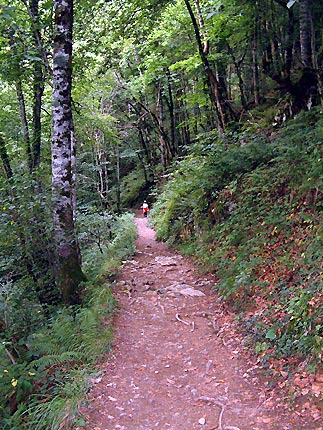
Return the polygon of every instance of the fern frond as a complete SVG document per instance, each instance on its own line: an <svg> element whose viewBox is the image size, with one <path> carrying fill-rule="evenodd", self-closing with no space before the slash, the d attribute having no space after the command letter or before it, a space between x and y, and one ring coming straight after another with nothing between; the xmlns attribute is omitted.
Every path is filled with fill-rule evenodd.
<svg viewBox="0 0 323 430"><path fill-rule="evenodd" d="M29 418L28 426L34 430L63 430L71 429L73 424L75 423L75 417L79 414L78 407L79 399L76 398L72 399L66 399L56 395L51 401L44 403L36 404L27 410Z"/></svg>
<svg viewBox="0 0 323 430"><path fill-rule="evenodd" d="M28 416L28 428L34 430L68 430L73 428L81 415L79 411L79 404L83 398L88 388L84 380L78 373L68 382L60 386L58 394L54 397L46 402L39 402L39 398L35 397L34 402L25 412Z"/></svg>
<svg viewBox="0 0 323 430"><path fill-rule="evenodd" d="M48 367L57 366L57 365L72 361L78 361L82 359L83 355L82 353L75 351L67 351L60 354L52 354L43 356L31 362L31 367L35 368L40 367Z"/></svg>

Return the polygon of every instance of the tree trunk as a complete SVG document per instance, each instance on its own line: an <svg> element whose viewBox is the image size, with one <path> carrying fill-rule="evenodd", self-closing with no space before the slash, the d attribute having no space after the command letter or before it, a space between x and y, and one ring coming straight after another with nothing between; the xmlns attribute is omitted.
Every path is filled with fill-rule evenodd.
<svg viewBox="0 0 323 430"><path fill-rule="evenodd" d="M119 145L117 142L115 146L116 167L116 183L117 211L119 213L121 213L121 199L120 180L120 150Z"/></svg>
<svg viewBox="0 0 323 430"><path fill-rule="evenodd" d="M95 144L93 149L94 153L95 170L97 173L97 177L95 181L97 185L97 190L101 205L106 208L108 205L109 181L108 168L109 159L108 155L108 151L106 147L105 136L102 130L97 129L94 134L94 138Z"/></svg>
<svg viewBox="0 0 323 430"><path fill-rule="evenodd" d="M35 47L39 53L43 64L46 70L52 75L52 72L47 56L46 50L44 48L40 31L41 26L39 18L39 14L38 10L39 0L21 0L25 6L28 14L31 20L32 25L32 29L34 37Z"/></svg>
<svg viewBox="0 0 323 430"><path fill-rule="evenodd" d="M169 162L169 156L167 148L167 142L165 141L163 133L160 132L158 133L159 137L159 146L161 157L161 162L164 173L166 170L166 168ZM161 84L160 82L158 86L157 101L157 109L158 113L157 114L159 129L163 128L163 103L161 91Z"/></svg>
<svg viewBox="0 0 323 430"><path fill-rule="evenodd" d="M318 55L316 41L315 36L315 32L313 20L311 20L311 25L312 45L313 66L316 73L317 79L317 87L319 98L319 104L323 105L323 86L322 77L320 71Z"/></svg>
<svg viewBox="0 0 323 430"><path fill-rule="evenodd" d="M203 36L203 50L205 55L208 55L209 53L210 46L209 45L209 40L207 32L205 26L203 15L200 7L199 0L194 0L194 3L196 11L198 15L201 32Z"/></svg>
<svg viewBox="0 0 323 430"><path fill-rule="evenodd" d="M181 76L182 84L182 88L177 95L177 99L181 100L181 105L179 108L179 122L181 125L181 146L186 147L190 145L191 141L190 118L186 102L187 86L187 80L182 72Z"/></svg>
<svg viewBox="0 0 323 430"><path fill-rule="evenodd" d="M77 203L76 182L76 143L74 127L73 118L72 119L71 141L71 162L72 184L71 188L72 200L72 209L74 223L76 221L77 213Z"/></svg>
<svg viewBox="0 0 323 430"><path fill-rule="evenodd" d="M20 114L20 118L22 130L23 140L25 145L27 158L28 168L29 172L33 171L32 170L32 155L30 141L30 137L28 124L26 112L26 108L24 96L20 79L18 77L18 79L16 83L16 90L19 106Z"/></svg>
<svg viewBox="0 0 323 430"><path fill-rule="evenodd" d="M34 86L33 90L34 94L33 107L33 135L32 142L33 164L33 169L37 169L40 164L41 140L41 114L42 98L44 90L44 77L42 61L36 60L34 63ZM33 31L34 47L40 58L42 58L42 49L38 42L41 40L40 30L39 7L39 0L30 0L30 7Z"/></svg>
<svg viewBox="0 0 323 430"><path fill-rule="evenodd" d="M22 87L22 73L20 63L18 59L15 63L15 78L16 92L19 106L20 114L20 118L22 130L23 141L25 145L27 158L28 168L29 172L33 171L32 170L32 156L30 140L29 128L27 119L25 99ZM10 46L14 58L18 58L18 55L16 47L15 38L12 30L9 34Z"/></svg>
<svg viewBox="0 0 323 430"><path fill-rule="evenodd" d="M139 141L140 142L145 155L146 160L148 165L151 165L152 163L152 159L149 148L144 137L143 131L140 125L137 126Z"/></svg>
<svg viewBox="0 0 323 430"><path fill-rule="evenodd" d="M42 45L40 29L41 27L39 15L39 0L22 0L26 8L31 21L31 26L33 38L33 48L39 57L40 58L34 60L33 81L33 124L31 156L31 164L30 169L31 171L38 168L40 164L41 142L41 116L42 98L44 90L44 70L45 66L49 67L45 51Z"/></svg>
<svg viewBox="0 0 323 430"><path fill-rule="evenodd" d="M195 34L195 36L198 46L199 54L204 68L206 81L207 86L211 104L217 115L218 127L219 131L223 131L227 123L234 119L234 114L223 93L224 88L220 84L217 79L216 75L212 69L207 57L207 51L205 51L202 42L201 36L196 18L193 11L189 0L184 0L191 19Z"/></svg>
<svg viewBox="0 0 323 430"><path fill-rule="evenodd" d="M54 4L55 12L55 24L53 66L53 85L52 108L53 117L52 124L52 201L56 250L56 280L66 304L78 304L81 300L81 292L80 283L86 279L81 269L79 261L79 250L75 230L73 215L72 189L73 185L71 159L71 138L73 129L71 103L72 69L72 39L73 17L73 0L55 0Z"/></svg>
<svg viewBox="0 0 323 430"><path fill-rule="evenodd" d="M241 67L246 54L246 49L239 60L236 59L233 51L231 47L228 42L227 47L228 51L233 61L234 69L238 79L238 84L240 93L240 97L241 105L244 110L247 109L247 103L245 93L245 86L242 73Z"/></svg>
<svg viewBox="0 0 323 430"><path fill-rule="evenodd" d="M41 145L41 113L42 99L44 88L44 80L42 68L41 64L35 61L34 70L34 91L33 114L33 124L32 147L32 158L33 162L32 165L33 169L37 169L40 165Z"/></svg>
<svg viewBox="0 0 323 430"><path fill-rule="evenodd" d="M162 106L159 104L162 103L160 96L160 86L157 93L157 115L151 109L141 102L142 101L137 100L138 105L146 112L148 113L155 127L154 127L158 136L160 144L165 146L164 151L168 153L165 155L169 158L170 154L172 156L176 155L171 152L171 148L169 140L168 135L163 125L163 121L160 119L163 117ZM156 161L156 156L154 151L152 147L151 153L155 164ZM134 107L135 110L138 111L135 106ZM149 133L146 133L147 137ZM167 165L167 159L166 162Z"/></svg>
<svg viewBox="0 0 323 430"><path fill-rule="evenodd" d="M312 4L312 0L299 0L299 9L300 31L300 42L301 60L303 68L303 73L298 85L297 92L298 99L304 105L301 107L306 107L309 109L315 104L318 93L318 72L314 70L313 53L313 42L314 35L312 35L312 17L310 5Z"/></svg>
<svg viewBox="0 0 323 430"><path fill-rule="evenodd" d="M302 64L304 68L313 68L312 50L311 23L310 0L299 0L299 5L300 27L300 38L301 58Z"/></svg>
<svg viewBox="0 0 323 430"><path fill-rule="evenodd" d="M294 12L292 8L291 7L288 11L288 37L286 45L286 52L285 56L286 56L285 74L285 78L289 83L291 79L291 72L293 61L293 49L295 33L295 21Z"/></svg>
<svg viewBox="0 0 323 430"><path fill-rule="evenodd" d="M177 154L178 150L178 146L176 142L176 123L175 114L174 101L172 88L171 79L171 75L169 70L168 68L166 73L167 77L168 93L168 98L167 103L169 112L170 120L170 127L171 129L170 133L171 137L170 142L171 146L171 150L174 155Z"/></svg>
<svg viewBox="0 0 323 430"><path fill-rule="evenodd" d="M252 46L252 51L253 73L253 89L254 101L255 105L258 105L260 100L260 85L259 72L258 49L258 23L259 19L258 10L258 2L256 2L256 12L254 26L254 30Z"/></svg>
<svg viewBox="0 0 323 430"><path fill-rule="evenodd" d="M4 171L5 175L6 178L9 179L13 176L13 173L11 167L10 161L5 144L5 142L1 135L0 136L0 157L2 161Z"/></svg>

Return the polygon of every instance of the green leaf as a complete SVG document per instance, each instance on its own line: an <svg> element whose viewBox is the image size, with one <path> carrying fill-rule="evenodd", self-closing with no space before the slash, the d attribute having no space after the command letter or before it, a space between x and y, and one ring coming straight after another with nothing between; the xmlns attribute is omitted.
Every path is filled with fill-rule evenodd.
<svg viewBox="0 0 323 430"><path fill-rule="evenodd" d="M277 338L275 337L277 337L274 329L270 329L266 334L266 338L272 340Z"/></svg>

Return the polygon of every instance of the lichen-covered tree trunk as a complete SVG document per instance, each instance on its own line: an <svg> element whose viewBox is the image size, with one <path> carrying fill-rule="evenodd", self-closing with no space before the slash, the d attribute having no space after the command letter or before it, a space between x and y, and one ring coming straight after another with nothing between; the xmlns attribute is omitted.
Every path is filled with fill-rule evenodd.
<svg viewBox="0 0 323 430"><path fill-rule="evenodd" d="M55 24L53 68L52 128L52 199L56 253L56 280L61 290L63 299L66 304L78 304L81 300L81 282L86 279L80 267L78 245L75 231L75 222L73 218L73 190L71 142L73 129L71 103L72 69L72 39L73 17L73 0L55 0L54 4L55 10Z"/></svg>

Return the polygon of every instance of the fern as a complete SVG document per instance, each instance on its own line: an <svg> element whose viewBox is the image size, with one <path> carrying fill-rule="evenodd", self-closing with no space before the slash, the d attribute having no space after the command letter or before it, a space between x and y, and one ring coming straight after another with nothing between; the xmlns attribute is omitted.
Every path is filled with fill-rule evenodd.
<svg viewBox="0 0 323 430"><path fill-rule="evenodd" d="M79 410L79 405L83 398L87 387L81 381L79 378L75 378L70 382L64 384L58 394L46 402L39 402L36 397L34 404L26 410L25 414L28 415L28 428L35 430L67 430L73 428L81 418Z"/></svg>
<svg viewBox="0 0 323 430"><path fill-rule="evenodd" d="M81 360L83 356L83 354L79 352L73 351L67 351L60 354L51 354L45 355L31 362L30 365L33 368L44 368L51 367L63 364L67 362L72 362Z"/></svg>

